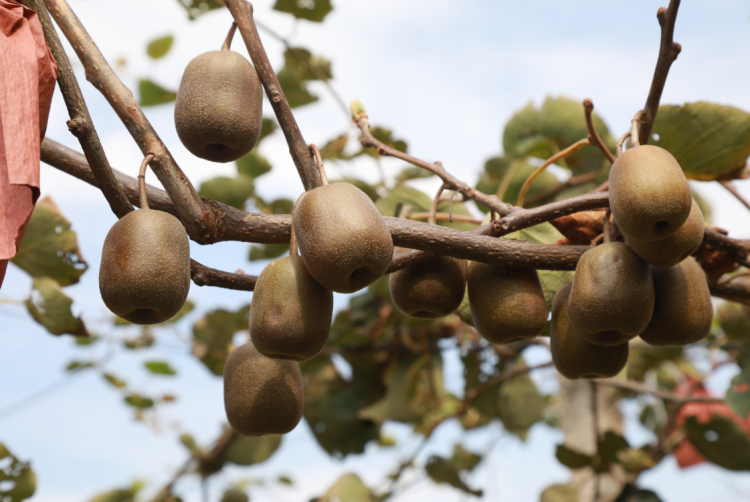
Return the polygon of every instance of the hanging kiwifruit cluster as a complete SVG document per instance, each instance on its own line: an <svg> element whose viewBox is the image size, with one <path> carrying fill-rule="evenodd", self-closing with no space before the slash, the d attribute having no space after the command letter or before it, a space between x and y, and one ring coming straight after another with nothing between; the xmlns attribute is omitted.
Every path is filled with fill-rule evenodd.
<svg viewBox="0 0 750 502"><path fill-rule="evenodd" d="M706 277L701 267L690 255L696 251L703 239L704 225L702 213L693 199L684 173L672 155L661 147L638 144L617 157L611 168L609 179L610 213L627 243L610 242L609 211L605 217L604 243L584 253L578 262L573 282L560 289L553 302L551 333L551 350L554 363L561 374L571 379L615 376L624 368L628 358L628 342L638 336L646 343L656 346L678 346L696 342L708 335L713 317L713 309Z"/></svg>

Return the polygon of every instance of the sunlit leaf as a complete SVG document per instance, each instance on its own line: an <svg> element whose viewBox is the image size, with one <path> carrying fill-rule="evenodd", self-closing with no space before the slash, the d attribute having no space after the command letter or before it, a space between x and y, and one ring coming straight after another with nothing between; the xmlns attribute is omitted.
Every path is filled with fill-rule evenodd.
<svg viewBox="0 0 750 502"><path fill-rule="evenodd" d="M36 479L34 471L32 470L29 462L23 462L11 454L7 448L0 442L0 463L3 467L0 470L0 499L4 502L19 502L33 496L36 489Z"/></svg>
<svg viewBox="0 0 750 502"><path fill-rule="evenodd" d="M139 82L139 91L140 99L139 104L144 107L148 106L152 106L174 102L176 98L176 92L170 91L164 88L150 80L142 79Z"/></svg>
<svg viewBox="0 0 750 502"><path fill-rule="evenodd" d="M277 0L273 7L274 10L291 14L296 18L316 22L322 22L328 13L333 9L330 0Z"/></svg>
<svg viewBox="0 0 750 502"><path fill-rule="evenodd" d="M351 156L343 153L348 141L348 134L345 133L328 141L323 147L319 149L321 156L323 160L349 160Z"/></svg>
<svg viewBox="0 0 750 502"><path fill-rule="evenodd" d="M658 136L658 141L654 139L649 143L666 149L674 155L688 178L700 180L713 180L719 178L734 178L741 174L750 155L750 114L734 107L705 102L699 102L680 105L661 105L652 132Z"/></svg>
<svg viewBox="0 0 750 502"><path fill-rule="evenodd" d="M485 162L484 171L480 175L476 185L476 189L486 194L502 196L502 200L509 203L515 204L521 189L523 185L535 169L525 160L514 160L507 157L492 157ZM548 171L543 171L534 181L529 188L526 195L527 200L538 194L545 192L560 185L560 181ZM506 174L510 177L507 183L504 193L498 194ZM477 202L477 207L485 213L489 212L489 208ZM534 207L535 205L527 202L524 207Z"/></svg>
<svg viewBox="0 0 750 502"><path fill-rule="evenodd" d="M51 198L46 197L38 202L34 210L23 238L19 246L18 253L11 261L33 277L50 277L63 286L77 283L87 267L79 249L75 232L70 229L71 224L61 213Z"/></svg>
<svg viewBox="0 0 750 502"><path fill-rule="evenodd" d="M173 35L169 35L164 37L154 40L148 44L147 49L147 53L150 57L154 59L158 59L166 55L172 46L173 44Z"/></svg>
<svg viewBox="0 0 750 502"><path fill-rule="evenodd" d="M577 492L571 484L557 484L548 487L543 491L540 498L540 502L578 502L578 497Z"/></svg>
<svg viewBox="0 0 750 502"><path fill-rule="evenodd" d="M106 381L112 385L117 388L122 388L126 386L126 382L120 379L114 375L110 373L105 373L102 375Z"/></svg>
<svg viewBox="0 0 750 502"><path fill-rule="evenodd" d="M191 21L194 20L200 15L212 10L224 7L223 1L219 0L177 0L186 10Z"/></svg>
<svg viewBox="0 0 750 502"><path fill-rule="evenodd" d="M66 365L65 370L70 372L88 368L93 367L93 363L89 361L72 361Z"/></svg>
<svg viewBox="0 0 750 502"><path fill-rule="evenodd" d="M269 458L279 447L282 439L282 435L272 434L262 436L252 437L238 435L230 444L222 458L237 465L247 466L263 462Z"/></svg>
<svg viewBox="0 0 750 502"><path fill-rule="evenodd" d="M223 494L219 502L249 502L250 499L247 493L243 490L239 488L228 488Z"/></svg>
<svg viewBox="0 0 750 502"><path fill-rule="evenodd" d="M58 283L53 279L46 277L34 278L34 280L30 298L25 303L29 312L36 321L47 329L51 334L56 335L68 334L76 336L87 336L88 333L84 324L80 318L74 317L71 311L72 301L68 296L64 294Z"/></svg>
<svg viewBox="0 0 750 502"><path fill-rule="evenodd" d="M324 58L313 56L310 51L297 47L289 47L284 54L285 65L277 74L278 79L290 107L295 108L317 101L318 97L310 93L306 86L305 82L316 80L328 80L332 78L330 61Z"/></svg>

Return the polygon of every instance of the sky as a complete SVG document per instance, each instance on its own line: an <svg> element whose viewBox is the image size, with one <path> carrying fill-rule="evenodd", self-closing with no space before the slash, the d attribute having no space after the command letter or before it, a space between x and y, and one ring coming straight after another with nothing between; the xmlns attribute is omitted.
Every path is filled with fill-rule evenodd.
<svg viewBox="0 0 750 502"><path fill-rule="evenodd" d="M333 61L334 87L346 102L359 98L365 105L372 124L387 127L407 142L411 154L429 161L440 160L451 173L473 185L486 159L500 154L503 125L529 101L539 105L547 96L590 97L615 138L629 129L631 116L644 105L657 55L660 34L655 15L664 0L621 3L585 0L472 1L426 0L334 1L334 10L322 25L301 21L271 10L272 0L255 1L256 18L296 44ZM60 380L69 360L87 358L87 350L75 347L69 338L53 338L31 320L24 307L12 302L27 298L32 281L11 265L0 295L0 405L0 440L23 459L31 460L38 477L37 501L66 502L88 500L98 492L144 480L147 494L156 491L187 457L176 436L190 431L203 445L217 436L224 419L221 382L190 355L185 340L192 322L214 308L235 309L251 301L249 293L191 286L190 297L201 306L174 332L159 337L153 358L167 358L179 373L176 379L146 378L141 353L117 353L107 367L149 393L173 392L179 399L159 413L158 430L135 421L119 395L93 373L63 381L65 386L13 416L3 418L4 408ZM149 76L166 88L176 89L186 64L199 53L220 48L232 19L225 10L211 12L191 23L176 0L135 0L118 4L105 0L69 0L74 9L110 64L123 57L127 63L117 73L135 93L138 78ZM677 104L706 100L749 110L750 3L738 0L682 2L674 38L684 47L670 73L661 103ZM368 446L367 454L336 461L323 452L303 421L284 441L272 460L254 468L231 468L209 486L214 501L229 483L288 475L296 481L292 488L265 487L253 489L253 501L298 501L321 495L343 472L357 472L370 486L381 487L386 477L419 442L405 425L388 423L385 430L398 440L393 450ZM562 435L540 423L533 427L525 444L496 425L467 434L454 422L444 424L419 459L435 454L449 454L456 440L489 455L468 479L470 485L486 489L483 500L536 501L543 487L568 480L568 471L553 458ZM42 165L42 195L52 197L77 232L82 252L90 267L79 284L64 289L74 300L74 311L95 328L109 315L98 294L97 277L102 241L115 219L99 191L50 167ZM703 464L681 472L671 457L640 479L667 502L740 501L750 488L748 477ZM102 96L86 81L81 65L69 51L104 147L112 166L135 177L142 155ZM175 134L172 104L145 109L146 114L194 186L217 175L234 175L234 164L214 164L189 155ZM294 111L306 141L320 145L348 130L348 118L321 83L311 85L320 102ZM303 191L281 133L264 140L260 150L275 168L255 183L263 197L295 197ZM693 187L713 204L713 223L729 230L732 237L750 238L749 212L715 183L693 183ZM223 243L202 247L191 242L191 256L209 266L258 274L265 262L247 262L248 244ZM401 500L467 501L463 493L421 480ZM46 136L80 150L64 123L68 117L60 95L55 96ZM329 176L353 174L377 181L377 166L368 158L343 167L328 162ZM639 446L652 438L637 423L634 404L624 404L628 440ZM144 54L147 43L170 33L176 44L164 59L154 62ZM463 388L457 352L446 352L446 384L453 393ZM269 57L277 71L283 65L283 46L261 31ZM200 501L198 484L190 480L177 486L187 502ZM722 393L732 375L728 368L708 383ZM554 372L539 372L533 376L541 386L554 386ZM388 158L383 166L390 177L404 165ZM413 184L432 193L439 183L429 179ZM548 354L541 350L528 354L529 362L548 360ZM737 188L750 198L750 182L738 181ZM336 309L346 305L347 295L335 295ZM232 49L246 55L238 36ZM91 348L101 356L107 346Z"/></svg>

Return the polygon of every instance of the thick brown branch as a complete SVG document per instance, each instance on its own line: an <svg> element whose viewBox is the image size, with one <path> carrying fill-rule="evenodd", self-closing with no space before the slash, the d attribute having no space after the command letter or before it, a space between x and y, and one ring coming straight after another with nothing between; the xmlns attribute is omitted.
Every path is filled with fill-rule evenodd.
<svg viewBox="0 0 750 502"><path fill-rule="evenodd" d="M708 282L711 295L717 297L730 301L742 303L750 305L750 278L746 275L724 275L714 283Z"/></svg>
<svg viewBox="0 0 750 502"><path fill-rule="evenodd" d="M226 0L226 5L233 17L240 33L247 47L248 52L257 71L281 128L284 133L291 155L306 191L321 185L314 160L311 156L308 146L301 133L275 73L272 68L259 36L253 17L253 10L252 5L244 0Z"/></svg>
<svg viewBox="0 0 750 502"><path fill-rule="evenodd" d="M446 170L440 162L430 163L399 151L383 143L372 135L367 115L361 115L355 118L355 122L362 133L361 144L366 147L375 147L380 155L386 155L398 158L430 172L441 178L448 189L457 191L467 197L481 203L489 208L494 210L502 216L509 214L513 206L499 200L496 196L485 194L460 181Z"/></svg>
<svg viewBox="0 0 750 502"><path fill-rule="evenodd" d="M641 125L639 131L639 140L641 145L648 144L657 114L661 97L670 67L677 58L681 50L681 46L673 41L675 22L681 0L671 0L668 8L658 8L657 16L661 29L661 40L659 53L648 98L644 107L649 119L647 123Z"/></svg>
<svg viewBox="0 0 750 502"><path fill-rule="evenodd" d="M72 134L76 136L102 192L107 200L113 212L120 218L132 211L133 207L119 188L100 141L69 60L64 50L45 6L42 0L23 0L24 4L36 12L41 22L47 44L57 65L57 81L67 107L70 118L68 126Z"/></svg>
<svg viewBox="0 0 750 502"><path fill-rule="evenodd" d="M704 230L704 241L713 247L731 252L734 255L741 260L745 260L750 252L750 241L746 240L733 239L713 229L706 226Z"/></svg>
<svg viewBox="0 0 750 502"><path fill-rule="evenodd" d="M583 101L586 122L589 133L589 140L591 144L597 146L604 154L611 163L614 163L615 157L608 149L602 140L595 128L593 122L593 118L592 114L594 107L592 100L586 97Z"/></svg>
<svg viewBox="0 0 750 502"><path fill-rule="evenodd" d="M216 216L206 207L188 179L184 174L143 113L130 90L122 83L108 64L87 32L65 0L45 0L47 8L70 42L86 70L87 79L101 92L118 115L145 156L150 153L156 157L151 163L151 167L175 204L177 211L191 238L201 243L210 243L217 224Z"/></svg>

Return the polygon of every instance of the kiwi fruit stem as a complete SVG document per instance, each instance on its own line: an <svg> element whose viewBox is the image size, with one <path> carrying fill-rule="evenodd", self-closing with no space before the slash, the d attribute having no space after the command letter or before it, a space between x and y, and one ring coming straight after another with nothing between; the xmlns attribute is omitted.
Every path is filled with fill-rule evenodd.
<svg viewBox="0 0 750 502"><path fill-rule="evenodd" d="M438 190L432 202L428 218L428 224L432 225L436 225L437 220L436 217L438 205L443 192L447 185L442 184Z"/></svg>
<svg viewBox="0 0 750 502"><path fill-rule="evenodd" d="M550 165L566 157L581 148L590 144L589 138L584 138L571 145L565 149L555 154L548 159L533 172L528 178L520 190L516 206L522 209L525 196L533 181Z"/></svg>
<svg viewBox="0 0 750 502"><path fill-rule="evenodd" d="M235 33L237 28L237 26L235 22L233 22L230 28L227 36L221 48L222 51L229 51Z"/></svg>
<svg viewBox="0 0 750 502"><path fill-rule="evenodd" d="M608 244L611 242L610 225L611 210L608 208L605 213L603 224L603 243Z"/></svg>
<svg viewBox="0 0 750 502"><path fill-rule="evenodd" d="M624 133L619 139L616 146L616 157L618 157L622 155L623 151L623 146L626 140L632 135L632 131L627 131L629 132Z"/></svg>
<svg viewBox="0 0 750 502"><path fill-rule="evenodd" d="M143 159L140 169L138 177L140 206L141 210L149 210L145 180L145 176L147 167L150 162L154 159L154 155L150 153Z"/></svg>
<svg viewBox="0 0 750 502"><path fill-rule="evenodd" d="M631 121L631 132L630 136L631 142L631 148L640 147L639 132L639 127L641 123L647 123L649 115L647 110L643 109L636 113Z"/></svg>
<svg viewBox="0 0 750 502"><path fill-rule="evenodd" d="M309 147L310 150L315 159L316 167L318 170L322 186L325 186L329 184L323 163L321 154L320 154L319 150L315 144L310 144Z"/></svg>

